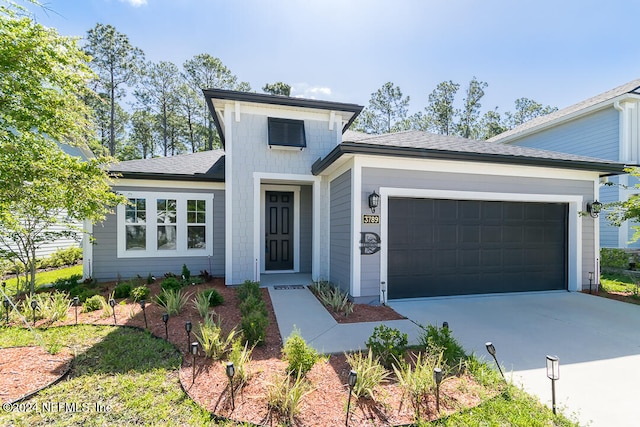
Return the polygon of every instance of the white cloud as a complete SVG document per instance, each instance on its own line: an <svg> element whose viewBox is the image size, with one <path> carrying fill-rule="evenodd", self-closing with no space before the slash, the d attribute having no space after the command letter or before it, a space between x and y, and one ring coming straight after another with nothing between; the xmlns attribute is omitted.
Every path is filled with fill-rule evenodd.
<svg viewBox="0 0 640 427"><path fill-rule="evenodd" d="M142 6L147 5L147 0L120 0L120 2L127 3L134 7L138 7Z"/></svg>
<svg viewBox="0 0 640 427"><path fill-rule="evenodd" d="M291 89L292 96L311 99L315 99L328 100L332 98L332 92L331 88L325 87L316 86L312 86L307 83L298 83L292 85L292 91Z"/></svg>

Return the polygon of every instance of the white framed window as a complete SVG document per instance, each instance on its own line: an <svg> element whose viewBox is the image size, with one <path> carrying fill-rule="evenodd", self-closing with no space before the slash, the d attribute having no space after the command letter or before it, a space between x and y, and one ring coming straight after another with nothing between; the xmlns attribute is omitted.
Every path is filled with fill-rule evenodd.
<svg viewBox="0 0 640 427"><path fill-rule="evenodd" d="M129 204L117 206L117 258L192 256L205 256L213 254L213 194L187 193L168 193L133 191L123 193L129 200Z"/></svg>

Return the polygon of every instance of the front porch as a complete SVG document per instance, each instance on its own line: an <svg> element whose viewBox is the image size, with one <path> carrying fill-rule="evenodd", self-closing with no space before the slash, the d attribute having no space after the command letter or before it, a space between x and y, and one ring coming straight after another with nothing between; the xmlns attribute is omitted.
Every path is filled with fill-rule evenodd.
<svg viewBox="0 0 640 427"><path fill-rule="evenodd" d="M276 273L272 274L260 274L260 283L261 287L288 286L300 285L305 286L312 284L312 275L309 273Z"/></svg>

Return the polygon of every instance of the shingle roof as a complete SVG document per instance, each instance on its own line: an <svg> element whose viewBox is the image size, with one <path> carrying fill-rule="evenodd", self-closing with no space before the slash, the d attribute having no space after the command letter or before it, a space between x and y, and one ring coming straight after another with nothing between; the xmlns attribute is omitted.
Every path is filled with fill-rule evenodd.
<svg viewBox="0 0 640 427"><path fill-rule="evenodd" d="M511 139L517 136L529 133L539 128L543 128L550 123L576 114L583 110L594 108L600 104L606 105L615 98L627 94L635 94L640 95L640 78L632 81L600 94L570 106L546 115L538 117L512 129L491 138L487 141L494 142L503 142L506 140Z"/></svg>
<svg viewBox="0 0 640 427"><path fill-rule="evenodd" d="M345 133L346 137L353 137L351 141L345 140L323 159L315 163L311 171L315 174L320 173L343 154L350 153L451 160L500 163L518 165L527 165L596 171L601 172L605 175L622 173L625 165L607 160L590 157L490 142L471 140L455 136L450 136L428 133L420 131L408 131L379 135L370 135L366 137L358 133L354 135Z"/></svg>
<svg viewBox="0 0 640 427"><path fill-rule="evenodd" d="M110 171L120 173L123 177L140 178L169 179L205 180L212 181L224 181L224 150L213 150L190 154L176 155L176 156L126 161L115 164L111 166Z"/></svg>

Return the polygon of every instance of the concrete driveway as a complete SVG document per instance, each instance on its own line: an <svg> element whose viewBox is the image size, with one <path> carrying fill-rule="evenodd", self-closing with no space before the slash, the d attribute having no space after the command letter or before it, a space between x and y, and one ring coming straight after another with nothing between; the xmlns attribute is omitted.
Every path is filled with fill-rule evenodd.
<svg viewBox="0 0 640 427"><path fill-rule="evenodd" d="M560 362L560 379L556 383L556 400L558 407L565 415L576 418L581 425L602 426L635 426L639 424L636 408L640 387L640 306L633 305L579 293L557 292L532 293L404 300L394 300L389 303L397 312L418 323L440 325L447 320L454 335L466 350L491 359L486 351L485 342L492 341L497 349L497 357L507 376L533 394L537 395L543 403L551 405L551 382L546 376L545 359L546 354L559 356Z"/></svg>

